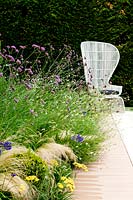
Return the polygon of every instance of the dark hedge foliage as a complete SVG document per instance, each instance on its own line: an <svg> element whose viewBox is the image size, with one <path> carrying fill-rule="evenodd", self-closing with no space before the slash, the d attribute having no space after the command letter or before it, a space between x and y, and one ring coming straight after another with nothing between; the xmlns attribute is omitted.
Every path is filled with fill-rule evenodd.
<svg viewBox="0 0 133 200"><path fill-rule="evenodd" d="M131 64L131 58L132 52L131 44L132 34L131 30L132 8L131 4L133 0L112 0L108 1L102 0L103 1L97 0L64 0L66 1L58 0L0 0L0 22L1 20L0 32L2 35L2 46L9 45L24 45L36 43L40 45L51 44L58 48L60 48L63 44L70 45L80 56L80 43L85 40L102 41L111 43L118 47L119 51L120 51L121 59L117 69L112 79L113 83L120 84L124 86L123 95L127 104L129 103L128 97L132 103L133 99L133 70Z"/></svg>

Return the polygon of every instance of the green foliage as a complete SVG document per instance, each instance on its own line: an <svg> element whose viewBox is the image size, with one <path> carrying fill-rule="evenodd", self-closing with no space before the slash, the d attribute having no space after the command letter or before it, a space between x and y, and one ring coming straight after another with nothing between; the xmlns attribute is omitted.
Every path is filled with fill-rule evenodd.
<svg viewBox="0 0 133 200"><path fill-rule="evenodd" d="M37 156L34 152L28 151L27 153L23 153L23 154L16 156L21 160L19 161L23 163L24 171L26 176L36 175L39 179L43 179L48 172L49 174L49 170L46 162L42 160L39 156Z"/></svg>
<svg viewBox="0 0 133 200"><path fill-rule="evenodd" d="M101 147L100 145L105 138L104 138L102 134L98 132L98 129L96 132L89 134L90 135L88 136L84 136L79 134L77 135L71 134L64 136L66 137L61 137L57 138L57 140L59 143L66 144L71 148L77 157L78 162L83 163L88 163L96 160L99 154L99 151ZM73 139L74 137L81 138L79 137L83 138L83 141L80 141L80 139L75 140ZM89 133L89 129L88 132ZM85 134L87 135L87 133Z"/></svg>
<svg viewBox="0 0 133 200"><path fill-rule="evenodd" d="M6 162L3 162L3 166L10 164L8 168L5 167L10 176L14 179L14 173L16 178L20 176L21 180L24 181L31 190L32 199L43 200L69 200L74 187L72 179L71 179L73 164L72 162L73 158L67 161L62 161L64 157L60 158L57 165L53 166L47 163L34 153L40 147L46 143L54 141L60 144L66 144L69 148L65 147L65 152L68 156L68 159L74 156L73 152L77 155L77 160L83 163L94 161L98 156L100 145L103 140L103 134L98 131L98 123L103 110L103 103L101 102L96 94L89 96L84 85L84 81L82 80L78 81L75 72L70 78L70 72L72 61L76 61L77 57L74 51L73 52L69 46L70 54L65 53L66 57L58 59L52 59L53 63L50 63L50 69L46 74L42 73L31 76L26 76L21 80L19 76L15 75L19 72L15 69L13 77L8 76L4 71L5 62L2 61L0 84L0 141L12 141L12 144L16 144L24 146L24 149L20 147L13 158L13 148L10 152L13 159L6 159ZM60 178L65 176L67 181L71 181L72 184L66 185L68 184ZM15 66L7 62L7 69ZM37 181L33 180L28 176L35 176ZM78 135L78 141L72 138ZM59 187L63 181L64 188ZM54 63L56 66L56 70L53 70ZM27 148L30 149L27 154ZM5 193L1 193L1 195L6 195ZM63 69L67 69L65 73ZM34 64L31 59L31 63Z"/></svg>
<svg viewBox="0 0 133 200"><path fill-rule="evenodd" d="M0 200L8 200L13 199L10 193L11 192L6 191L4 192L0 192Z"/></svg>

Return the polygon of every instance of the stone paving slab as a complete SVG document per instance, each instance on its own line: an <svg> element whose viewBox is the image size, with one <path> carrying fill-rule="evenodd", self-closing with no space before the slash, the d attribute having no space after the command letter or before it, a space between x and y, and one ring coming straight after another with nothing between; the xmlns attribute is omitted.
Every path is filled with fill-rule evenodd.
<svg viewBox="0 0 133 200"><path fill-rule="evenodd" d="M89 170L88 172L84 172L79 170L76 171L76 178L75 183L76 189L74 193L73 199L76 200L133 200L133 167L129 156L125 145L123 141L116 125L113 118L111 118L111 120L105 122L106 124L108 123L109 136L105 143L103 145L103 149L101 153L100 157L98 161L89 165L88 166Z"/></svg>

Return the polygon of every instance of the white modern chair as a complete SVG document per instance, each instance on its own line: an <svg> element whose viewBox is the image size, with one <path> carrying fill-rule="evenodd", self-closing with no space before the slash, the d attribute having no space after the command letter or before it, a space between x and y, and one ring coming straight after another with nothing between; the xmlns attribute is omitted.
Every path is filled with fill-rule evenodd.
<svg viewBox="0 0 133 200"><path fill-rule="evenodd" d="M81 52L83 60L84 70L86 83L88 88L90 91L94 89L95 89L101 93L104 94L104 97L110 99L115 99L115 98L120 100L122 106L124 106L124 102L122 98L120 96L122 92L122 86L119 86L110 84L110 79L112 76L118 64L120 57L119 51L116 47L109 43L92 41L86 41L81 43Z"/></svg>

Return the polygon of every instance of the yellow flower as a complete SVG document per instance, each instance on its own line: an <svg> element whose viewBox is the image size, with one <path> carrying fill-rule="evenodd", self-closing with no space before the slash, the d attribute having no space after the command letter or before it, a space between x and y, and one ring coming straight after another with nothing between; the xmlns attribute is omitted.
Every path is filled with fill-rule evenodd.
<svg viewBox="0 0 133 200"><path fill-rule="evenodd" d="M25 189L25 185L22 184L21 183L19 187L19 191L21 194L24 190L25 192L26 187Z"/></svg>
<svg viewBox="0 0 133 200"><path fill-rule="evenodd" d="M57 184L60 189L63 189L64 187L65 186L61 183L59 183Z"/></svg>
<svg viewBox="0 0 133 200"><path fill-rule="evenodd" d="M72 193L74 190L74 185L73 185L69 183L69 184L66 185L66 186Z"/></svg>
<svg viewBox="0 0 133 200"><path fill-rule="evenodd" d="M52 159L50 163L54 166L58 166L59 165L57 161L53 159L53 161Z"/></svg>
<svg viewBox="0 0 133 200"><path fill-rule="evenodd" d="M68 178L64 176L61 177L61 182L63 183L59 183L63 185L63 187L67 188L70 192L73 192L75 187L74 184L74 182L72 178L68 177ZM59 186L58 185L58 187L59 187Z"/></svg>
<svg viewBox="0 0 133 200"><path fill-rule="evenodd" d="M61 180L63 180L63 181L67 179L64 175L63 177L62 175Z"/></svg>
<svg viewBox="0 0 133 200"><path fill-rule="evenodd" d="M38 182L40 180L34 175L30 176L27 176L26 179L28 181L33 181Z"/></svg>
<svg viewBox="0 0 133 200"><path fill-rule="evenodd" d="M82 169L86 172L88 172L88 169L86 165L75 162L74 161L73 165L78 168Z"/></svg>

